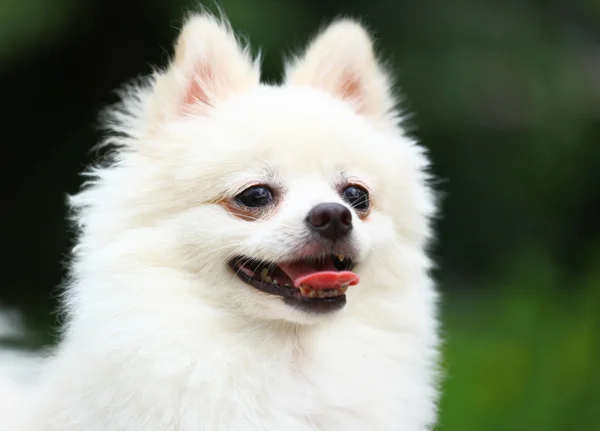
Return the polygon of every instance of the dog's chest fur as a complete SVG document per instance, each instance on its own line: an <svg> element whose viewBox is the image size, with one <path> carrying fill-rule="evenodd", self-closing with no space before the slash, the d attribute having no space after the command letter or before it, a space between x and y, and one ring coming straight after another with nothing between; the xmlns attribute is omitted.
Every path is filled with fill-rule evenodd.
<svg viewBox="0 0 600 431"><path fill-rule="evenodd" d="M423 364L413 363L415 351L403 355L400 345L405 349L411 349L401 334L384 333L353 322L341 319L329 328L304 328L303 332L273 333L249 339L247 334L221 339L220 343L207 345L203 353L171 349L146 357L139 351L136 360L131 360L131 352L123 352L114 357L87 361L78 351L79 362L66 365L67 352L63 352L61 368L70 375L63 375L51 385L56 390L60 386L62 394L45 398L61 403L48 410L49 416L43 421L52 424L47 430L80 431L84 423L87 431L105 430L152 431L287 430L291 431L384 430L406 430L421 429L430 408L418 383L423 372Z"/></svg>

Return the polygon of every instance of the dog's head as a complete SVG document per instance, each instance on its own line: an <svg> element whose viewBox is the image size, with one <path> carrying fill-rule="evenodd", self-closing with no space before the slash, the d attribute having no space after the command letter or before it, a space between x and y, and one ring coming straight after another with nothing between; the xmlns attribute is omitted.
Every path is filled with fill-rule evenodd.
<svg viewBox="0 0 600 431"><path fill-rule="evenodd" d="M206 15L189 19L178 40L174 61L166 71L157 74L148 86L125 97L125 108L114 113L118 131L126 131L119 162L110 171L100 172L100 184L112 184L111 205L82 212L82 223L92 229L94 213L106 217L96 226L110 226L106 219L118 217L119 229L97 229L98 238L120 240L146 232L137 253L152 253L155 263L187 273L198 280L198 293L229 304L245 314L266 319L282 319L297 322L315 322L341 310L356 290L369 290L368 295L397 287L399 259L419 264L429 232L428 219L433 209L424 171L427 163L421 149L403 135L388 77L374 56L371 39L362 26L346 19L333 23L315 38L304 54L289 62L282 86L260 84L258 65L236 39L226 24ZM100 200L100 187L74 199L81 206Z"/></svg>

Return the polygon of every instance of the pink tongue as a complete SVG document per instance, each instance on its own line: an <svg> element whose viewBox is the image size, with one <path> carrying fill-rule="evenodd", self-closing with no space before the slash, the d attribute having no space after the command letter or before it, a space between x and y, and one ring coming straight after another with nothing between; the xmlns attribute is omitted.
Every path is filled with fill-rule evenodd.
<svg viewBox="0 0 600 431"><path fill-rule="evenodd" d="M298 287L302 284L306 284L315 289L336 289L346 285L354 285L358 284L360 280L358 276L351 271L318 270L308 264L302 263L295 263L293 264L283 264L279 266L291 279L295 287Z"/></svg>

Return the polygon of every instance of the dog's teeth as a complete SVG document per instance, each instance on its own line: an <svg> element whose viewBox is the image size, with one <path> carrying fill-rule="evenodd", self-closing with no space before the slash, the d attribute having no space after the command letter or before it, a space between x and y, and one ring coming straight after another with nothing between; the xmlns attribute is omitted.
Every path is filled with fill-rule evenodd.
<svg viewBox="0 0 600 431"><path fill-rule="evenodd" d="M306 284L302 284L299 289L302 295L309 298L315 298L317 294L317 292L308 285Z"/></svg>
<svg viewBox="0 0 600 431"><path fill-rule="evenodd" d="M344 254L339 254L337 257L340 262L343 262L345 258Z"/></svg>
<svg viewBox="0 0 600 431"><path fill-rule="evenodd" d="M308 285L304 284L302 284L299 288L300 291L303 296L308 296L310 290L311 290Z"/></svg>
<svg viewBox="0 0 600 431"><path fill-rule="evenodd" d="M338 288L333 289L314 289L307 284L301 284L298 288L302 296L308 298L314 299L315 298L329 298L344 295L347 290L349 286L348 284L342 286Z"/></svg>
<svg viewBox="0 0 600 431"><path fill-rule="evenodd" d="M261 279L264 280L268 277L269 272L267 268L264 268L261 272Z"/></svg>
<svg viewBox="0 0 600 431"><path fill-rule="evenodd" d="M279 285L278 284L278 283L277 279L274 278L273 280L273 284Z"/></svg>

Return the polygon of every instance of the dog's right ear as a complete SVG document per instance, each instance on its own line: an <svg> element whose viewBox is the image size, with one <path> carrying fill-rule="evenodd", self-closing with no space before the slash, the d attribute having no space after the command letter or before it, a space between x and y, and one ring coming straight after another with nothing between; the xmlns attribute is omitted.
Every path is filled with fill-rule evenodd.
<svg viewBox="0 0 600 431"><path fill-rule="evenodd" d="M304 53L298 56L286 65L285 84L295 86L309 86L322 90L339 99L349 103L357 113L385 127L396 127L398 115L396 108L396 100L393 94L390 76L375 55L372 39L365 27L355 20L341 19L332 23L313 39Z"/></svg>
<svg viewBox="0 0 600 431"><path fill-rule="evenodd" d="M208 115L211 109L229 96L259 85L260 73L258 61L253 60L249 49L239 44L228 22L223 19L218 19L208 14L203 14L190 17L185 24L176 43L174 58L166 72L156 74L149 114L153 123L160 122L168 118L189 115Z"/></svg>

